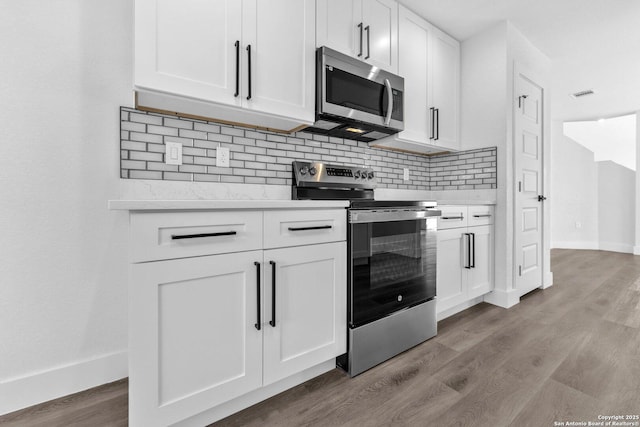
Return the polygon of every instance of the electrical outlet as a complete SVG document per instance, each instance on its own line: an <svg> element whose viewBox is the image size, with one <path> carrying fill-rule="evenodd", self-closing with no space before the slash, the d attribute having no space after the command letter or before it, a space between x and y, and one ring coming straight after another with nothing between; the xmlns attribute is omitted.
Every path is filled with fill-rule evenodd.
<svg viewBox="0 0 640 427"><path fill-rule="evenodd" d="M581 226L581 222L577 221L575 223L575 228L577 229L581 229L582 225Z"/></svg>
<svg viewBox="0 0 640 427"><path fill-rule="evenodd" d="M409 176L409 169L407 168L403 168L403 180L406 181L404 182L409 181L410 177Z"/></svg>
<svg viewBox="0 0 640 427"><path fill-rule="evenodd" d="M165 163L168 165L182 165L182 143L172 142L166 141Z"/></svg>
<svg viewBox="0 0 640 427"><path fill-rule="evenodd" d="M218 147L216 150L216 166L219 167L229 167L229 159L230 157L229 148L223 147Z"/></svg>

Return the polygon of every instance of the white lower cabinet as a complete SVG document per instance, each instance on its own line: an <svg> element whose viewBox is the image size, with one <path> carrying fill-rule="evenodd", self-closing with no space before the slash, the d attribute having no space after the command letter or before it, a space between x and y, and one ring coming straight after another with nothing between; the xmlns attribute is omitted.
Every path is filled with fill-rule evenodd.
<svg viewBox="0 0 640 427"><path fill-rule="evenodd" d="M129 421L131 426L160 426L173 425L236 398L332 359L346 351L346 215L344 209L297 211L235 212L236 222L227 221L234 211L204 213L195 217L193 212L132 213L132 238L139 237L138 228L145 230L144 236L164 236L173 243L165 252L154 252L165 258L183 255L197 246L199 256L174 259L158 259L132 263L129 307L130 340ZM262 243L267 224L277 224L278 220L296 235L290 237L297 246L279 247L287 245L286 236L274 241L273 249ZM247 235L258 240L259 250L236 251L247 241ZM312 226L302 227L297 223L308 217L313 219ZM163 240L150 238L145 240L151 249ZM221 238L237 252L226 253ZM134 245L137 253L144 253L144 247ZM226 224L223 231L210 224ZM176 230L167 235L166 229Z"/></svg>
<svg viewBox="0 0 640 427"><path fill-rule="evenodd" d="M494 286L494 242L492 220L493 210L491 206L440 206L443 215L439 218L438 231L437 293L437 312L442 313L491 291Z"/></svg>
<svg viewBox="0 0 640 427"><path fill-rule="evenodd" d="M131 426L169 425L260 387L262 383L262 358L263 334L255 328L257 307L257 276L254 262L262 260L262 251L245 252L134 264L131 271L130 304L130 380L129 384L130 406L129 422Z"/></svg>
<svg viewBox="0 0 640 427"><path fill-rule="evenodd" d="M346 352L346 290L344 285L346 270L346 242L316 245L312 248L293 247L265 251L265 296L266 318L264 324L264 362L263 383L267 385ZM275 312L272 310L275 290ZM275 269L275 287L273 284Z"/></svg>

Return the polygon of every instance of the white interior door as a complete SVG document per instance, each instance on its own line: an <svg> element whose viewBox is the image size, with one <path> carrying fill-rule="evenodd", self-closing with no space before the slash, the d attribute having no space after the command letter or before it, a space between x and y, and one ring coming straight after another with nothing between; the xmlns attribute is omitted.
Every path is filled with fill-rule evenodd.
<svg viewBox="0 0 640 427"><path fill-rule="evenodd" d="M520 72L516 71L515 79L514 110L514 157L516 184L514 231L516 288L521 295L541 286L543 282L542 253L543 247L542 219L543 215L542 185L543 169L543 89Z"/></svg>

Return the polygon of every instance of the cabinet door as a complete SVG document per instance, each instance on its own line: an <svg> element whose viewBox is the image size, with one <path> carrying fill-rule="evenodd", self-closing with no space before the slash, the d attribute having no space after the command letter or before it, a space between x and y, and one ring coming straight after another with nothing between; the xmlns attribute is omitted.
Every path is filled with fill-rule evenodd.
<svg viewBox="0 0 640 427"><path fill-rule="evenodd" d="M433 26L431 41L431 85L430 89L432 98L431 106L437 109L435 133L438 139L434 141L436 145L455 150L460 149L459 134L459 110L460 60L460 43ZM433 120L430 125L434 125Z"/></svg>
<svg viewBox="0 0 640 427"><path fill-rule="evenodd" d="M494 285L493 271L494 269L494 258L493 256L494 250L492 228L489 224L484 226L469 227L468 232L473 234L473 239L475 242L472 248L473 253L475 256L474 268L468 270L468 285L469 299L482 295L492 290Z"/></svg>
<svg viewBox="0 0 640 427"><path fill-rule="evenodd" d="M394 0L363 0L362 13L363 21L365 27L363 31L363 53L365 61L393 73L398 73L398 3Z"/></svg>
<svg viewBox="0 0 640 427"><path fill-rule="evenodd" d="M169 425L260 387L262 382L262 332L256 329L258 300L256 261L262 261L262 250L229 254L134 264L131 271L130 302L129 372L130 426Z"/></svg>
<svg viewBox="0 0 640 427"><path fill-rule="evenodd" d="M431 27L426 21L414 13L401 6L399 10L398 73L403 76L405 80L404 102L405 106L404 110L405 128L398 136L402 139L424 143L429 141L429 128L430 112L428 102L428 75L429 71L428 56Z"/></svg>
<svg viewBox="0 0 640 427"><path fill-rule="evenodd" d="M243 41L242 55L247 60L250 53L252 65L247 64L243 70L243 106L248 109L297 119L310 123L314 122L315 106L315 0L272 0L266 1L244 0ZM246 50L250 45L251 51Z"/></svg>
<svg viewBox="0 0 640 427"><path fill-rule="evenodd" d="M364 43L361 47L361 33L358 25L362 23L362 0L317 0L317 7L316 36L316 47L326 46L350 56L363 58Z"/></svg>
<svg viewBox="0 0 640 427"><path fill-rule="evenodd" d="M265 252L264 386L340 355L346 352L346 242L333 243L269 250ZM273 288L275 288L275 313L272 309L273 298ZM271 279L275 269L275 287ZM268 322L275 318L275 327ZM276 264L270 265L270 260Z"/></svg>
<svg viewBox="0 0 640 427"><path fill-rule="evenodd" d="M242 8L241 2L234 0L135 0L135 68L134 85L139 88L155 90L210 101L233 105L240 105L241 96L235 97L236 79L236 41L240 41L242 24L241 20Z"/></svg>
<svg viewBox="0 0 640 427"><path fill-rule="evenodd" d="M467 248L466 240L464 235L466 228L461 229L454 229L438 230L437 285L437 312L442 312L467 300L467 269L465 269L466 262Z"/></svg>

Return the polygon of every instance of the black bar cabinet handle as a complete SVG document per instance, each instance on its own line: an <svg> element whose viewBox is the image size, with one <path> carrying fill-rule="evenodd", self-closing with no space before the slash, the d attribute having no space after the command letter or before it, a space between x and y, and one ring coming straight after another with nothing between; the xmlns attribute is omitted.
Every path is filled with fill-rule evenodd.
<svg viewBox="0 0 640 427"><path fill-rule="evenodd" d="M298 231L315 230L326 229L330 229L333 227L330 225L322 225L324 226L320 226L300 227L289 227L288 230L291 231Z"/></svg>
<svg viewBox="0 0 640 427"><path fill-rule="evenodd" d="M482 218L491 217L491 214L474 214L473 217L476 218Z"/></svg>
<svg viewBox="0 0 640 427"><path fill-rule="evenodd" d="M240 77L239 75L240 69L239 71L240 63L239 65L240 57L240 42L238 39L235 43L236 55L236 87L234 95L234 97L238 97L239 95L239 81Z"/></svg>
<svg viewBox="0 0 640 427"><path fill-rule="evenodd" d="M471 238L472 242L472 261L470 265L471 268L475 268L475 233L470 233Z"/></svg>
<svg viewBox="0 0 640 427"><path fill-rule="evenodd" d="M434 140L439 140L439 110L437 107L435 110L435 115L436 119L435 121L436 125L436 129L435 136Z"/></svg>
<svg viewBox="0 0 640 427"><path fill-rule="evenodd" d="M272 267L272 320L268 323L273 327L277 326L276 325L276 263L273 261L269 261Z"/></svg>
<svg viewBox="0 0 640 427"><path fill-rule="evenodd" d="M257 321L254 326L259 332L261 329L261 287L260 283L261 277L261 266L260 262L255 261L254 264L257 270L257 278L256 282L257 290Z"/></svg>
<svg viewBox="0 0 640 427"><path fill-rule="evenodd" d="M251 45L247 45L247 49L246 47L248 58L248 95L246 99L250 100L252 96L251 75Z"/></svg>
<svg viewBox="0 0 640 427"><path fill-rule="evenodd" d="M236 235L238 233L235 231L228 231L228 232L206 233L195 234L177 235L171 235L171 239L174 240L209 237L226 236Z"/></svg>
<svg viewBox="0 0 640 427"><path fill-rule="evenodd" d="M471 245L470 234L468 233L464 233L465 238L467 243L466 264L463 268L470 269L471 267Z"/></svg>
<svg viewBox="0 0 640 427"><path fill-rule="evenodd" d="M357 56L360 57L362 56L363 52L363 22L359 23L357 27L358 27L360 31L359 48L359 52Z"/></svg>
<svg viewBox="0 0 640 427"><path fill-rule="evenodd" d="M367 56L363 59L369 59L370 57L370 26L368 25L363 29L366 31L367 35Z"/></svg>
<svg viewBox="0 0 640 427"><path fill-rule="evenodd" d="M435 137L435 109L434 107L430 107L430 111L431 127L431 133L429 139L434 139Z"/></svg>
<svg viewBox="0 0 640 427"><path fill-rule="evenodd" d="M454 220L452 219L459 220L463 220L464 218L465 217L461 215L459 216L445 216L441 217L441 219L446 220Z"/></svg>

